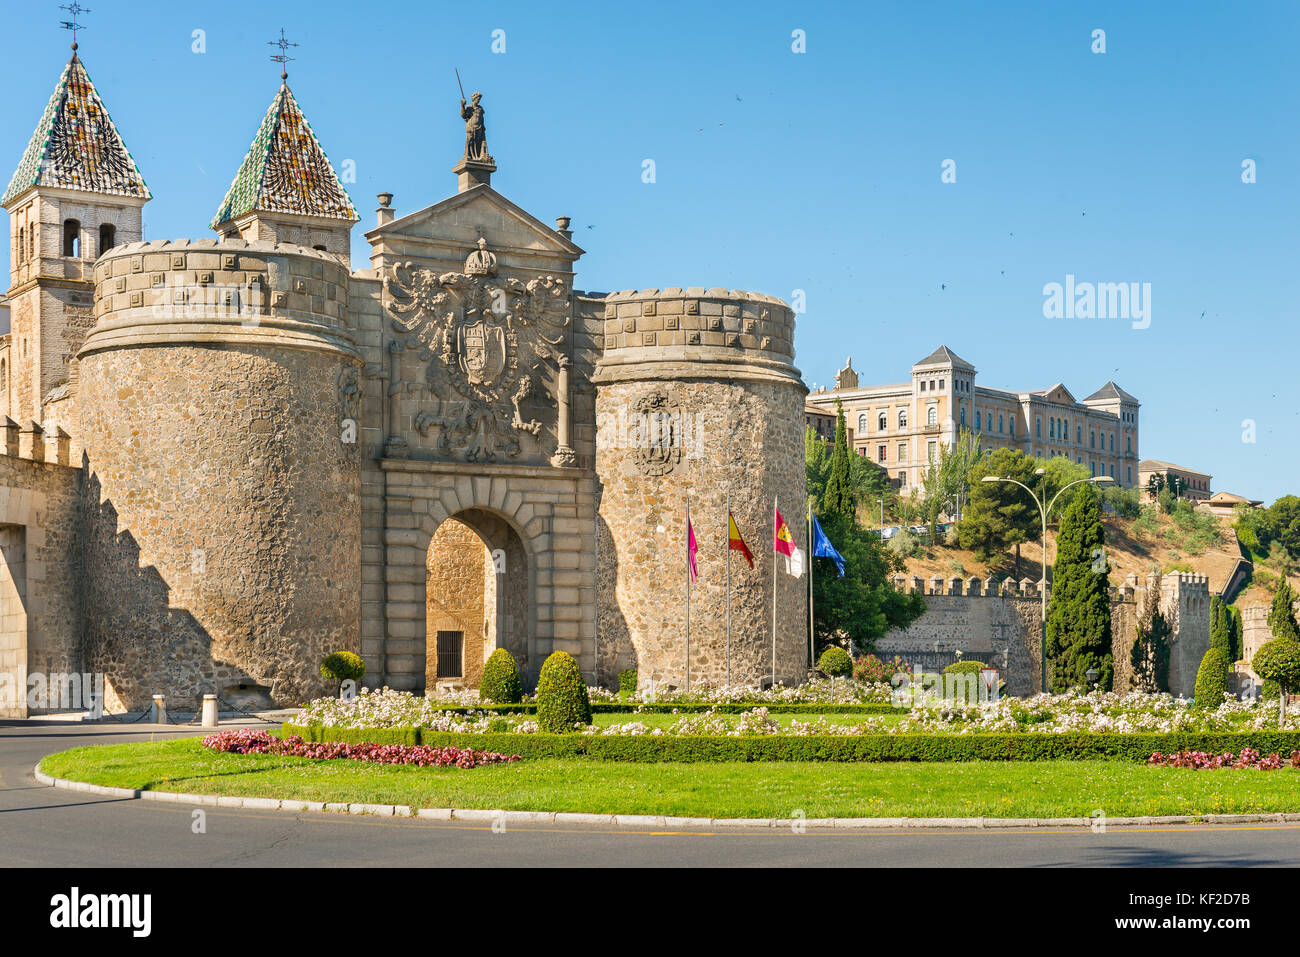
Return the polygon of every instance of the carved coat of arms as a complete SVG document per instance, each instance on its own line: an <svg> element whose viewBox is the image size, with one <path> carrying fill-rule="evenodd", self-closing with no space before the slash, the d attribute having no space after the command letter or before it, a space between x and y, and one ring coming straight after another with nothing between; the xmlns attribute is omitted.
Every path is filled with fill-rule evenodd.
<svg viewBox="0 0 1300 957"><path fill-rule="evenodd" d="M544 359L556 359L570 320L569 290L565 281L547 275L526 281L495 276L496 259L481 239L478 250L471 253L464 272L438 274L406 262L396 265L385 281L387 306L394 330L405 337L406 345L428 360L425 385L439 400L439 408L420 411L414 425L424 433L438 427L440 448L449 453L461 453L468 461L494 461L501 455L513 459L521 454L520 435L540 436L542 422L525 414L521 406L536 391Z"/></svg>

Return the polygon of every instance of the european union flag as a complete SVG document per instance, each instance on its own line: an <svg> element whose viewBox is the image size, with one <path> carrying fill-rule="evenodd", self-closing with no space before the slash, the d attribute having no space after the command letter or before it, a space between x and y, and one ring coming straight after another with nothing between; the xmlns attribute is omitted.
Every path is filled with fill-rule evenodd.
<svg viewBox="0 0 1300 957"><path fill-rule="evenodd" d="M839 577L845 577L845 560L832 545L814 516L813 521L813 557L829 557L836 563Z"/></svg>

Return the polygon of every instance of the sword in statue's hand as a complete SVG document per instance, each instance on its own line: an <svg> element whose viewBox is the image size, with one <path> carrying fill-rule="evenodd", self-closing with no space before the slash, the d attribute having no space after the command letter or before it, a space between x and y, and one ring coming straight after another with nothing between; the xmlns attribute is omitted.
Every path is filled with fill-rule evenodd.
<svg viewBox="0 0 1300 957"><path fill-rule="evenodd" d="M466 101L463 89L463 85L459 76L458 68L454 68L460 90L461 96L461 101L463 105Z"/></svg>

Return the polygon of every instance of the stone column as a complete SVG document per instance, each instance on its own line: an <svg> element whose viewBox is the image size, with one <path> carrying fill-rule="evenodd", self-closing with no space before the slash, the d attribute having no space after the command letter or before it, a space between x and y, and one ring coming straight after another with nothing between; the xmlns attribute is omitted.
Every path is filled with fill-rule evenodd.
<svg viewBox="0 0 1300 957"><path fill-rule="evenodd" d="M567 356L561 356L559 360L559 370L557 390L558 411L557 426L557 449L550 461L554 467L569 468L577 466L577 456L570 444L571 416L571 359Z"/></svg>

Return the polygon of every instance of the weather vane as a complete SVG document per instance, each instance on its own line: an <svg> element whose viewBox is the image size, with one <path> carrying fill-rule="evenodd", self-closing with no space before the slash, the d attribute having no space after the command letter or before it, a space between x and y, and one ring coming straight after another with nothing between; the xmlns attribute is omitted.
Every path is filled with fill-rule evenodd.
<svg viewBox="0 0 1300 957"><path fill-rule="evenodd" d="M85 27L76 20L81 14L93 12L87 8L82 7L74 0L71 4L60 4L60 9L67 11L72 19L61 21L61 27L72 32L73 37L72 50L77 50L77 31Z"/></svg>
<svg viewBox="0 0 1300 957"><path fill-rule="evenodd" d="M268 41L268 45L278 47L280 51L279 53L270 57L272 61L280 63L282 68L282 72L281 76L282 80L287 79L287 62L292 62L295 58L287 56L287 49L298 46L299 44L287 41L284 28L281 28L279 40Z"/></svg>

